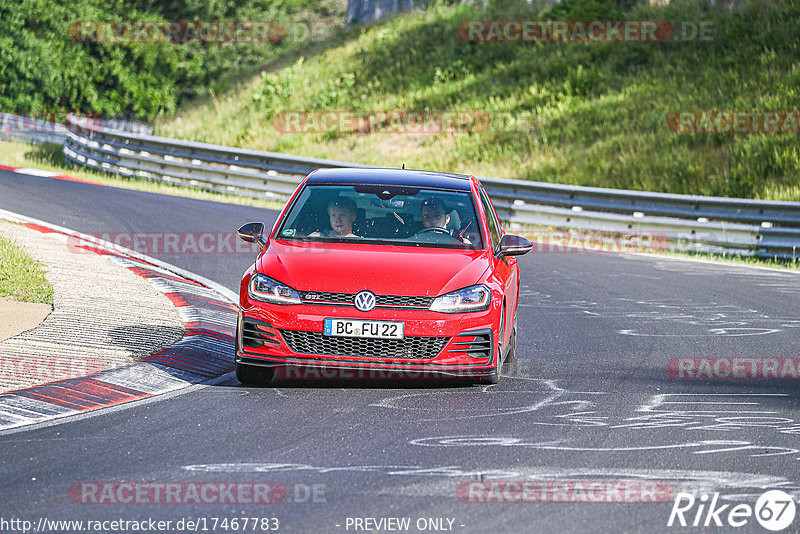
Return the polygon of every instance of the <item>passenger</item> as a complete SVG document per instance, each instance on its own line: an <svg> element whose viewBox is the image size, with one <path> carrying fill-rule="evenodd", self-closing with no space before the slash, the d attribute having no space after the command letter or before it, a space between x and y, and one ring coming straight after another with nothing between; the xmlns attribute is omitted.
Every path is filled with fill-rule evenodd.
<svg viewBox="0 0 800 534"><path fill-rule="evenodd" d="M359 237L352 230L353 225L357 217L357 208L356 204L352 199L345 197L337 197L328 202L327 209L331 230L318 231L309 234L309 237L332 237L336 238L353 237Z"/></svg>

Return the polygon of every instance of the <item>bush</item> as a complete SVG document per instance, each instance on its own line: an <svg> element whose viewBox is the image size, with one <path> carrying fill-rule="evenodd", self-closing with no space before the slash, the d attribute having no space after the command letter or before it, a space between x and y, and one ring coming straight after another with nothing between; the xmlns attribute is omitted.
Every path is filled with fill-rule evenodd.
<svg viewBox="0 0 800 534"><path fill-rule="evenodd" d="M32 112L60 110L113 117L123 116L146 120L174 112L181 104L208 91L221 92L243 70L270 60L287 49L288 43L245 44L241 43L212 44L134 43L75 43L72 23L80 21L154 21L285 20L312 9L329 10L328 6L309 0L224 0L212 2L172 2L164 0L113 2L101 0L75 0L68 2L49 0L16 0L0 3L0 100L0 110L10 112Z"/></svg>

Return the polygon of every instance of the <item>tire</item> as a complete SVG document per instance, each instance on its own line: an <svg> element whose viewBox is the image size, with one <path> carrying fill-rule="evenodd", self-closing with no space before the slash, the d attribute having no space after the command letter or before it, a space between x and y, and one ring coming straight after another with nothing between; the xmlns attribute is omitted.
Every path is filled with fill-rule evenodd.
<svg viewBox="0 0 800 534"><path fill-rule="evenodd" d="M262 386L266 385L272 380L275 371L275 367L266 367L244 364L235 362L235 371L237 380L243 384L257 386ZM238 344L239 336L239 326L237 323L236 334L236 347L237 353L240 348Z"/></svg>
<svg viewBox="0 0 800 534"><path fill-rule="evenodd" d="M490 385L497 384L500 379L500 375L498 371L493 374L488 376L483 376L479 378L478 383L482 385Z"/></svg>
<svg viewBox="0 0 800 534"><path fill-rule="evenodd" d="M509 345L505 361L505 363L509 363L515 360L516 354L517 323L517 318L515 312L514 320L514 324L511 336L509 341Z"/></svg>
<svg viewBox="0 0 800 534"><path fill-rule="evenodd" d="M504 333L504 322L505 308L501 312L501 318L497 346L497 364L492 375L482 377L478 380L480 384L496 384L500 381L500 376L503 364L503 353L502 340Z"/></svg>
<svg viewBox="0 0 800 534"><path fill-rule="evenodd" d="M235 368L237 380L246 385L261 386L267 385L272 379L275 371L274 367L265 367L236 363Z"/></svg>

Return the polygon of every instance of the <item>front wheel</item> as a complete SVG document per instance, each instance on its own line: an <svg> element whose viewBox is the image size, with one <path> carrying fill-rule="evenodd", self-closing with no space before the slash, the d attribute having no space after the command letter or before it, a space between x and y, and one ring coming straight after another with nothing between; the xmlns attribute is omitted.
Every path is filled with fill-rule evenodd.
<svg viewBox="0 0 800 534"><path fill-rule="evenodd" d="M243 364L236 362L235 367L237 380L246 385L263 386L267 385L272 380L274 373L274 367L266 367Z"/></svg>
<svg viewBox="0 0 800 534"><path fill-rule="evenodd" d="M507 353L505 363L509 363L515 360L516 352L517 325L517 319L515 313L514 319L514 323L511 336L509 341Z"/></svg>
<svg viewBox="0 0 800 534"><path fill-rule="evenodd" d="M492 375L481 377L479 381L480 384L495 384L499 382L503 363L503 350L502 341L504 334L504 320L505 310L503 309L501 313L501 318L496 347L497 353L497 363L495 367L494 372ZM514 342L513 337L511 342Z"/></svg>

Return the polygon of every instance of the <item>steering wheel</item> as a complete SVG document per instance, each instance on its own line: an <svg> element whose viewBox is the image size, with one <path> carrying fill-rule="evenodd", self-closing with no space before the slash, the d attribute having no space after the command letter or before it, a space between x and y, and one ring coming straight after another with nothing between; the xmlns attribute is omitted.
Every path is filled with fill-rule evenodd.
<svg viewBox="0 0 800 534"><path fill-rule="evenodd" d="M438 227L427 227L419 230L415 235L419 235L427 233L431 233L444 234L450 236L450 232L446 228Z"/></svg>

